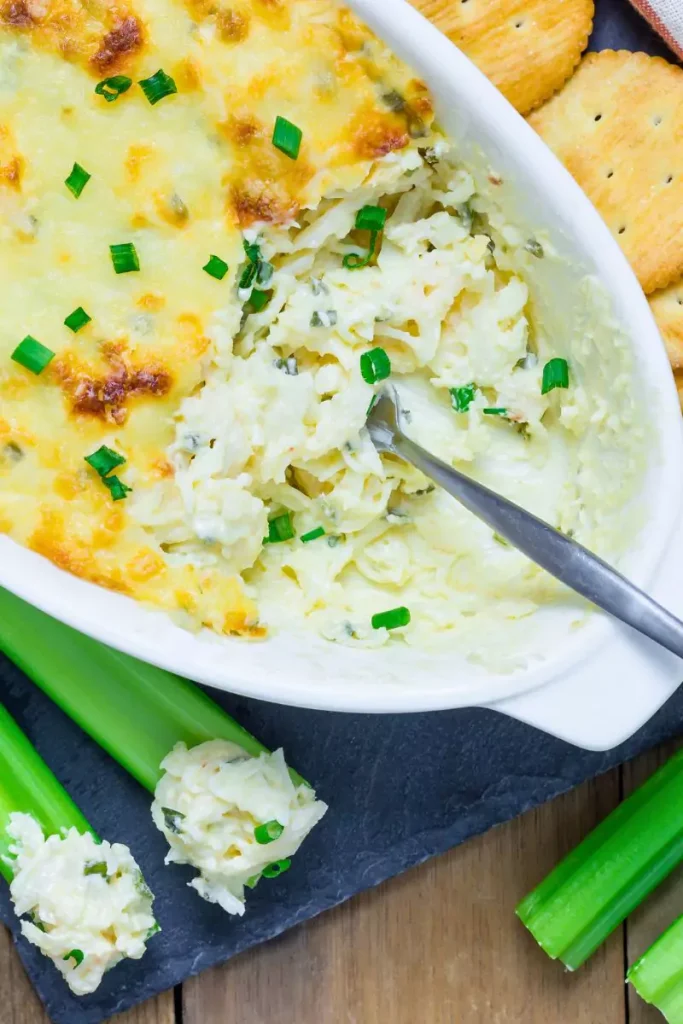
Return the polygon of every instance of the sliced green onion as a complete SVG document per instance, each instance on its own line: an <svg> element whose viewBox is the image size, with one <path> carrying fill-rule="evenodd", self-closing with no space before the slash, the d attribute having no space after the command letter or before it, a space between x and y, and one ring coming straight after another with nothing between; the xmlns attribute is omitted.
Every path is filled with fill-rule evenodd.
<svg viewBox="0 0 683 1024"><path fill-rule="evenodd" d="M286 512L270 520L268 524L269 530L268 536L264 539L264 543L278 543L287 541L294 538L295 534L290 513Z"/></svg>
<svg viewBox="0 0 683 1024"><path fill-rule="evenodd" d="M523 248L536 258L540 259L544 257L544 250L542 245L534 238L529 238Z"/></svg>
<svg viewBox="0 0 683 1024"><path fill-rule="evenodd" d="M262 873L263 877L271 879L277 877L291 868L291 858L284 858L284 859L274 862L265 867Z"/></svg>
<svg viewBox="0 0 683 1024"><path fill-rule="evenodd" d="M274 266L270 262L263 260L259 260L258 264L257 281L259 285L265 286L269 284L273 277L275 270Z"/></svg>
<svg viewBox="0 0 683 1024"><path fill-rule="evenodd" d="M202 269L208 274L219 281L223 279L229 270L229 265L219 257L215 255L211 255L209 260L206 265L204 265Z"/></svg>
<svg viewBox="0 0 683 1024"><path fill-rule="evenodd" d="M84 959L84 953L79 949L73 949L63 956L62 960L66 961L73 958L76 964L76 966L80 966Z"/></svg>
<svg viewBox="0 0 683 1024"><path fill-rule="evenodd" d="M272 820L257 826L254 830L254 837L257 843L262 845L266 845L280 838L284 831L284 826L276 820Z"/></svg>
<svg viewBox="0 0 683 1024"><path fill-rule="evenodd" d="M132 83L132 79L123 75L116 75L101 81L95 86L95 92L99 95L103 96L107 102L113 102L130 89Z"/></svg>
<svg viewBox="0 0 683 1024"><path fill-rule="evenodd" d="M474 400L476 395L476 386L473 384L449 389L453 408L456 412L463 413L467 412L470 406Z"/></svg>
<svg viewBox="0 0 683 1024"><path fill-rule="evenodd" d="M375 393L372 397L370 402L366 411L366 417L369 417L375 406L379 400L379 396Z"/></svg>
<svg viewBox="0 0 683 1024"><path fill-rule="evenodd" d="M11 354L11 359L36 375L41 374L55 356L54 352L28 334L20 343Z"/></svg>
<svg viewBox="0 0 683 1024"><path fill-rule="evenodd" d="M154 105L167 96L177 93L177 87L174 79L165 73L163 69L159 69L156 73L146 79L142 80L138 82L150 104Z"/></svg>
<svg viewBox="0 0 683 1024"><path fill-rule="evenodd" d="M569 387L569 369L567 359L557 357L548 361L545 365L543 370L542 391L544 395L556 388L560 388L565 389Z"/></svg>
<svg viewBox="0 0 683 1024"><path fill-rule="evenodd" d="M308 543L325 536L326 532L324 528L321 526L314 529L307 533L301 535L300 539L302 543Z"/></svg>
<svg viewBox="0 0 683 1024"><path fill-rule="evenodd" d="M47 766L4 706L0 703L0 873L10 882L13 876L11 846L14 842L7 833L11 813L29 813L40 825L46 835L60 834L62 829L74 827L81 833L95 834L85 818ZM36 641L37 634L29 633L20 641L24 646L36 648L40 646ZM49 653L44 651L45 660L49 661Z"/></svg>
<svg viewBox="0 0 683 1024"><path fill-rule="evenodd" d="M559 959L571 970L580 967L612 932L683 859L683 749L673 757L614 811L574 850L548 876L517 908L517 914L542 948L552 959Z"/></svg>
<svg viewBox="0 0 683 1024"><path fill-rule="evenodd" d="M0 588L0 649L66 713L148 790L153 793L162 773L160 763L179 740L192 747L209 740L224 739L241 747L254 757L268 751L198 687L174 675L105 646L55 620ZM36 771L23 770L21 758L8 742L0 721L0 844L2 840L4 791L20 792L37 778ZM63 813L52 819L37 806L34 815L52 833L64 825L76 824L80 831L88 829ZM290 772L296 785L303 781L296 773ZM55 801L45 800L48 811ZM27 810L21 803L11 809ZM61 789L51 775L55 787Z"/></svg>
<svg viewBox="0 0 683 1024"><path fill-rule="evenodd" d="M371 232L379 232L383 230L385 226L387 217L387 210L379 206L366 205L359 210L356 217L355 226L356 230L367 230Z"/></svg>
<svg viewBox="0 0 683 1024"><path fill-rule="evenodd" d="M489 407L482 410L484 415L503 417L508 417L508 412L507 408L501 407Z"/></svg>
<svg viewBox="0 0 683 1024"><path fill-rule="evenodd" d="M116 274L140 271L140 265L137 252L133 243L128 242L109 246L113 266Z"/></svg>
<svg viewBox="0 0 683 1024"><path fill-rule="evenodd" d="M644 1001L655 1006L670 1024L683 1024L683 917L679 917L628 971L627 978Z"/></svg>
<svg viewBox="0 0 683 1024"><path fill-rule="evenodd" d="M261 251L259 245L256 243L250 243L245 239L243 239L243 247L246 255L250 263L257 264L261 261Z"/></svg>
<svg viewBox="0 0 683 1024"><path fill-rule="evenodd" d="M386 351L379 346L367 352L362 354L360 358L360 368L362 377L368 384L373 385L389 377L391 373L391 363L390 358Z"/></svg>
<svg viewBox="0 0 683 1024"><path fill-rule="evenodd" d="M385 628L391 630L409 625L411 620L411 615L409 609L405 607L401 607L373 615L371 622L373 629Z"/></svg>
<svg viewBox="0 0 683 1024"><path fill-rule="evenodd" d="M300 128L279 115L276 119L272 140L274 146L290 158L295 161L299 157L303 134Z"/></svg>
<svg viewBox="0 0 683 1024"><path fill-rule="evenodd" d="M126 458L115 451L104 445L90 455L85 457L85 461L103 478L114 469L122 465L126 462Z"/></svg>
<svg viewBox="0 0 683 1024"><path fill-rule="evenodd" d="M370 241L368 251L365 256L355 253L347 253L342 262L345 269L354 270L368 266L375 254L377 245L377 240L386 223L387 212L384 208L376 206L366 206L357 212L355 227L359 230L368 230L370 234Z"/></svg>
<svg viewBox="0 0 683 1024"><path fill-rule="evenodd" d="M82 307L77 307L64 321L64 325L68 327L72 332L76 333L82 329L87 323L91 322L91 318Z"/></svg>
<svg viewBox="0 0 683 1024"><path fill-rule="evenodd" d="M117 501L125 499L132 489L120 480L121 479L115 475L104 478L103 476L102 481L110 492L113 501Z"/></svg>
<svg viewBox="0 0 683 1024"><path fill-rule="evenodd" d="M257 289L253 289L249 299L249 305L254 312L261 312L269 303L272 297L272 292Z"/></svg>
<svg viewBox="0 0 683 1024"><path fill-rule="evenodd" d="M86 866L84 870L84 875L88 876L93 875L100 875L107 878L108 871L106 862L100 861Z"/></svg>
<svg viewBox="0 0 683 1024"><path fill-rule="evenodd" d="M155 921L153 925L149 928L146 934L145 940L147 941L155 935L161 932L161 927L158 922Z"/></svg>
<svg viewBox="0 0 683 1024"><path fill-rule="evenodd" d="M251 289L256 279L258 272L258 263L249 262L242 273L237 287L241 290L247 290Z"/></svg>
<svg viewBox="0 0 683 1024"><path fill-rule="evenodd" d="M92 176L78 163L74 163L72 170L64 183L75 198L79 198L85 186Z"/></svg>
<svg viewBox="0 0 683 1024"><path fill-rule="evenodd" d="M186 815L179 811L168 807L162 807L161 810L163 815L165 827L174 834L179 834L181 831L181 822L185 819Z"/></svg>
<svg viewBox="0 0 683 1024"><path fill-rule="evenodd" d="M260 873L259 874L252 876L245 881L245 886L252 890L256 887L262 876Z"/></svg>

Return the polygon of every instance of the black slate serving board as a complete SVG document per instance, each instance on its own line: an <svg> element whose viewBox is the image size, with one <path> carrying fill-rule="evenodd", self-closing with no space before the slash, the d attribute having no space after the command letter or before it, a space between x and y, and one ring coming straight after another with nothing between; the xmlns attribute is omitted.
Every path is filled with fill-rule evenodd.
<svg viewBox="0 0 683 1024"><path fill-rule="evenodd" d="M0 696L102 836L130 844L157 899L155 909L163 930L152 942L143 961L122 963L106 977L97 994L81 999L73 998L49 961L20 937L18 952L54 1024L96 1024L118 1013L399 873L552 797L683 730L683 692L678 692L647 726L623 746L605 754L586 753L491 711L470 710L399 716L346 715L290 709L221 694L211 694L269 747L284 746L289 759L332 807L286 874L250 893L246 917L239 920L204 902L184 884L193 874L187 869L162 866L165 842L151 823L148 795L41 694L17 669L0 657ZM671 57L666 48L625 0L597 0L597 14L591 49L638 49ZM16 935L19 930L4 886L0 891L0 916Z"/></svg>

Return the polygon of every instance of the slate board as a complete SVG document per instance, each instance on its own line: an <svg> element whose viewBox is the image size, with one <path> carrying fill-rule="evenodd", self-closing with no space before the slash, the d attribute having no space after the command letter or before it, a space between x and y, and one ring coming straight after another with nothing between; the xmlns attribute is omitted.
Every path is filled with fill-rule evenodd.
<svg viewBox="0 0 683 1024"><path fill-rule="evenodd" d="M683 692L678 692L646 727L623 746L605 754L586 753L498 714L478 709L403 716L361 716L297 710L212 693L242 724L270 747L283 745L290 760L332 806L287 874L250 893L248 914L239 920L202 901L184 883L193 875L189 869L162 866L165 842L151 823L148 795L59 711L8 662L0 657L0 696L102 836L130 844L157 899L155 907L162 928L141 963L125 962L110 973L96 994L79 1000L71 996L49 961L20 937L17 947L27 971L54 1024L96 1024L120 1012L399 873L549 799L683 730ZM666 48L625 0L599 0L591 49L641 49L667 56ZM18 927L4 886L0 894L0 918L17 934Z"/></svg>

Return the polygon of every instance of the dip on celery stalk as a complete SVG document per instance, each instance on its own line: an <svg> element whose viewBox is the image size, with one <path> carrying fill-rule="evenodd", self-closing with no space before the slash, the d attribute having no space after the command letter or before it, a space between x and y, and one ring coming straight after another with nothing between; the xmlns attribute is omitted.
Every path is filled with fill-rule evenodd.
<svg viewBox="0 0 683 1024"><path fill-rule="evenodd" d="M101 841L4 707L0 704L0 871L10 884L10 893L24 936L52 960L76 996L95 992L106 972L126 957L138 959L145 953L147 939L159 929L152 913L153 898L128 847Z"/></svg>
<svg viewBox="0 0 683 1024"><path fill-rule="evenodd" d="M0 648L68 714L144 786L155 795L152 811L156 825L165 833L171 847L167 860L195 865L201 875L191 883L204 898L217 902L229 913L244 913L244 887L253 888L261 878L272 879L288 869L291 857L327 809L304 780L286 765L282 751L271 753L195 685L100 644L62 624L0 589ZM34 635L41 635L41 645L31 642Z"/></svg>

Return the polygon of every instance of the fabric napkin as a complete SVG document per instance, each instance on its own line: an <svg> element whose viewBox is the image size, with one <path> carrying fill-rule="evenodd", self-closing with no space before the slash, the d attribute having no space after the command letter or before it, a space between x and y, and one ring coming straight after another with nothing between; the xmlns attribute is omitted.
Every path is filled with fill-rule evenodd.
<svg viewBox="0 0 683 1024"><path fill-rule="evenodd" d="M679 57L683 59L683 0L631 0L633 5L647 20L653 28Z"/></svg>

